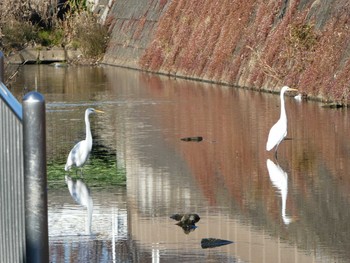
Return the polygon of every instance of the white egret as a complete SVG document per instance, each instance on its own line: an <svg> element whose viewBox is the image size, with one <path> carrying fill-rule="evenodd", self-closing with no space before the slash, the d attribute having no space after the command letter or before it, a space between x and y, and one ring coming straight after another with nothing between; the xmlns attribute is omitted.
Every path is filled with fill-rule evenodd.
<svg viewBox="0 0 350 263"><path fill-rule="evenodd" d="M294 96L294 99L298 101L302 101L302 94L297 94L299 95Z"/></svg>
<svg viewBox="0 0 350 263"><path fill-rule="evenodd" d="M274 124L270 130L266 146L266 150L269 151L275 147L275 156L277 160L277 149L282 140L284 139L287 134L287 117L285 107L284 97L284 93L287 91L298 91L295 89L289 88L288 86L284 86L281 90L280 95L280 101L281 103L280 108L281 108L279 120Z"/></svg>
<svg viewBox="0 0 350 263"><path fill-rule="evenodd" d="M85 112L86 137L85 140L83 140L79 142L73 147L68 156L67 161L65 165L65 171L66 171L70 170L72 166L81 167L85 164L89 157L92 147L92 142L93 144L92 137L89 119L89 115L94 112L103 113L103 111L92 109L94 108L88 108Z"/></svg>

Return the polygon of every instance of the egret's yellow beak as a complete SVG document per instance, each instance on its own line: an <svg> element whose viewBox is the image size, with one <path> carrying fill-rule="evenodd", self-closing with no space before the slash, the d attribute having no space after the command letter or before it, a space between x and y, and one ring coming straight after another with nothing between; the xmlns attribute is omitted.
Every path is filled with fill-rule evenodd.
<svg viewBox="0 0 350 263"><path fill-rule="evenodd" d="M102 113L104 113L104 111L98 110L95 109L95 112Z"/></svg>
<svg viewBox="0 0 350 263"><path fill-rule="evenodd" d="M288 88L287 91L299 91L296 89L292 88Z"/></svg>

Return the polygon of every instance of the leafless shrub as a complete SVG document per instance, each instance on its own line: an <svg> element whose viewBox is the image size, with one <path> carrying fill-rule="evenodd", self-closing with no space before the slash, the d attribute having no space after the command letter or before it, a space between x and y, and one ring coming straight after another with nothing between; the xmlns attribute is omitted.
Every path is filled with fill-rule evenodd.
<svg viewBox="0 0 350 263"><path fill-rule="evenodd" d="M103 26L98 23L96 18L88 13L89 12L85 12L78 15L74 15L71 20L73 31L72 37L74 42L76 42L83 52L87 57L95 58L99 58L104 53L107 46L108 40L108 35L107 28Z"/></svg>
<svg viewBox="0 0 350 263"><path fill-rule="evenodd" d="M106 47L108 36L106 28L100 25L93 13L89 11L86 0L68 0L60 6L65 8L65 13L62 17L58 15L57 1L47 0L2 0L0 3L0 11L2 15L0 17L0 49L6 53L22 49L28 45L57 46L65 46L69 45L76 48L80 48L87 57L96 58L102 55Z"/></svg>
<svg viewBox="0 0 350 263"><path fill-rule="evenodd" d="M271 65L269 65L267 61L264 58L261 51L251 48L253 47L247 46L247 48L251 50L254 57L255 57L254 62L255 60L259 68L263 71L265 75L274 79L278 82L280 82L281 81L283 77L281 73L275 68Z"/></svg>
<svg viewBox="0 0 350 263"><path fill-rule="evenodd" d="M45 0L41 1L37 0L4 0L0 2L0 10L1 14L0 19L0 47L5 53L15 49L21 49L31 41L35 41L37 37L37 29L36 24L44 25L44 24L48 26L52 24L49 13L50 7L50 0Z"/></svg>

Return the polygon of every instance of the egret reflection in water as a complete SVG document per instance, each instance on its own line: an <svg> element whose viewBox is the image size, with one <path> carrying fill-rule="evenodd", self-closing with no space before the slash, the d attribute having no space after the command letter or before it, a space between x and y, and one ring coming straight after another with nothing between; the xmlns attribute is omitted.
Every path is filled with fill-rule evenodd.
<svg viewBox="0 0 350 263"><path fill-rule="evenodd" d="M68 189L72 197L75 201L75 202L84 207L87 208L87 218L85 230L86 234L90 235L91 233L92 218L93 208L93 202L90 191L86 184L80 179L74 180L70 177L66 175L65 178L66 183L68 187Z"/></svg>
<svg viewBox="0 0 350 263"><path fill-rule="evenodd" d="M268 158L266 163L270 179L272 183L279 191L281 195L282 203L281 213L283 222L287 225L291 223L293 220L292 218L286 215L286 204L288 192L288 176L286 172L277 164L277 165L272 161Z"/></svg>

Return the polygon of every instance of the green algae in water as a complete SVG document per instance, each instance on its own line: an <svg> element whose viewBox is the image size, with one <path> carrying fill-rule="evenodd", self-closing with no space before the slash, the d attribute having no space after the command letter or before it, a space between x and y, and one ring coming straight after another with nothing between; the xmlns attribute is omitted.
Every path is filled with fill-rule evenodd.
<svg viewBox="0 0 350 263"><path fill-rule="evenodd" d="M118 167L117 162L113 160L105 158L91 158L84 166L81 175L81 169L73 168L67 173L64 169L64 162L54 161L48 162L47 167L47 180L48 188L61 188L66 187L65 180L65 175L69 175L73 178L83 178L85 183L91 187L111 186L113 185L126 186L126 172L125 168Z"/></svg>

